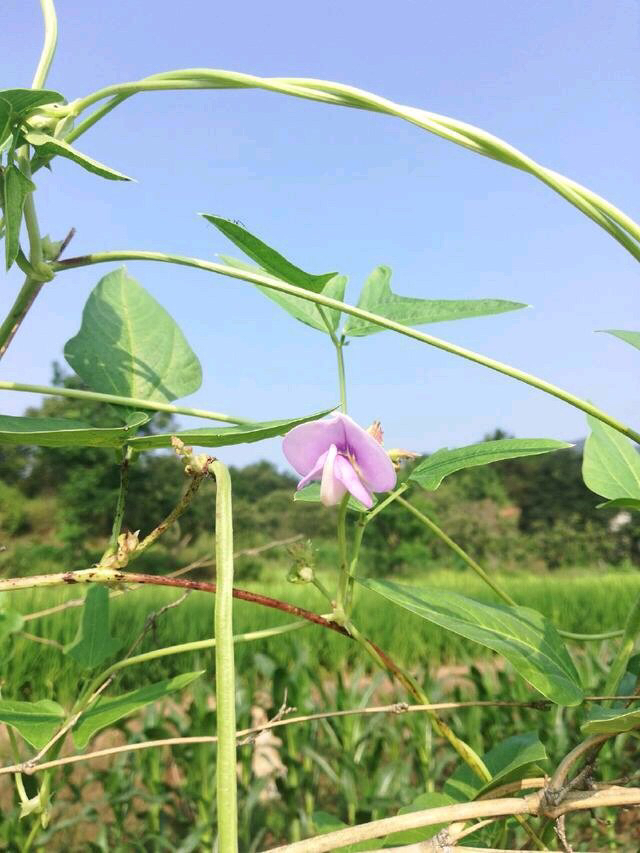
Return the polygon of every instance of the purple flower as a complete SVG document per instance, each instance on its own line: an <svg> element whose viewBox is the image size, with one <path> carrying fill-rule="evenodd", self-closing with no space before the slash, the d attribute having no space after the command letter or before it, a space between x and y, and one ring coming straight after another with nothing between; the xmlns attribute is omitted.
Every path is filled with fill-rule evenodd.
<svg viewBox="0 0 640 853"><path fill-rule="evenodd" d="M321 480L321 501L325 506L338 505L347 491L368 509L373 506L372 492L387 492L396 485L396 472L392 462L380 442L346 415L338 413L325 420L300 425L291 430L283 439L283 451L288 461L302 477L297 487L298 491L314 480Z"/></svg>

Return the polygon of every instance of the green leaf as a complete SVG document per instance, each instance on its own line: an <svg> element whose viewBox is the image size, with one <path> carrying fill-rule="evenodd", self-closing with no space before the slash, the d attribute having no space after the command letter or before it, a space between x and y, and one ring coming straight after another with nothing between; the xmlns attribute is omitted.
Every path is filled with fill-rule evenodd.
<svg viewBox="0 0 640 853"><path fill-rule="evenodd" d="M120 447L127 443L135 434L138 427L147 422L150 418L145 413L137 412L129 420L126 426L102 428L69 419L25 417L0 415L0 445L32 445L52 447L83 446L104 447Z"/></svg>
<svg viewBox="0 0 640 853"><path fill-rule="evenodd" d="M326 317L330 327L334 332L337 328L341 315L340 311L324 307L320 308L310 301L288 294L279 292L265 286L255 285L262 293L276 303L296 319L313 328L328 334L327 326L324 321L322 314ZM323 295L343 302L347 280L345 276L336 275L328 281L321 291ZM243 262L226 255L219 255L220 259L229 266L254 273L265 274L267 270Z"/></svg>
<svg viewBox="0 0 640 853"><path fill-rule="evenodd" d="M584 447L582 472L584 481L588 488L597 494L610 499L628 498L640 499L640 457L631 441L615 430L588 415L588 420L591 430Z"/></svg>
<svg viewBox="0 0 640 853"><path fill-rule="evenodd" d="M321 835L347 828L348 825L336 817L323 811L317 811L312 814L312 821L314 825L316 834ZM376 850L381 848L383 843L382 839L375 839L350 845L334 848L341 853L360 853L360 851Z"/></svg>
<svg viewBox="0 0 640 853"><path fill-rule="evenodd" d="M65 717L64 709L60 705L53 701L45 699L33 702L5 699L0 699L0 722L5 723L18 731L27 742L36 749L42 748L51 738L64 721Z"/></svg>
<svg viewBox="0 0 640 853"><path fill-rule="evenodd" d="M20 232L23 214L24 203L29 193L35 190L35 186L15 165L10 165L4 170L3 183L5 231L5 249L6 269L9 270L17 257L20 247Z"/></svg>
<svg viewBox="0 0 640 853"><path fill-rule="evenodd" d="M498 786L520 778L525 778L538 763L547 760L547 753L536 732L528 732L510 737L496 745L481 758L492 775L492 780L484 785L467 765L460 765L445 784L444 789L456 802L464 802L472 800Z"/></svg>
<svg viewBox="0 0 640 853"><path fill-rule="evenodd" d="M397 605L406 609L439 626L496 651L507 659L524 679L550 700L561 705L576 705L582 701L583 695L576 669L560 637L551 622L538 612L528 608L483 604L455 593L432 587L415 588L380 580L362 579L361 584Z"/></svg>
<svg viewBox="0 0 640 853"><path fill-rule="evenodd" d="M114 698L102 698L92 707L81 716L73 730L73 737L75 745L80 749L85 748L92 737L100 730L154 702L186 687L202 675L204 670L185 673L171 679L160 681Z"/></svg>
<svg viewBox="0 0 640 853"><path fill-rule="evenodd" d="M24 627L24 619L22 615L16 611L6 610L0 610L0 642L8 638L10 635L19 631Z"/></svg>
<svg viewBox="0 0 640 853"><path fill-rule="evenodd" d="M206 220L212 224L249 257L261 266L268 274L294 285L316 293L322 292L325 285L337 274L334 272L317 275L308 273L297 267L273 249L239 225L221 217L207 214L201 214Z"/></svg>
<svg viewBox="0 0 640 853"><path fill-rule="evenodd" d="M283 435L296 425L320 419L333 410L329 409L303 417L219 428L202 428L181 431L169 434L142 436L132 439L126 442L137 450L144 450L171 446L171 437L176 436L186 444L202 447L218 447L238 444L258 442L273 437Z"/></svg>
<svg viewBox="0 0 640 853"><path fill-rule="evenodd" d="M414 844L427 840L435 836L446 824L438 824L432 826L392 833L385 838L383 846L387 847ZM409 813L454 805L457 802L445 793L431 792L419 795L411 804L398 810L398 815L410 814Z"/></svg>
<svg viewBox="0 0 640 853"><path fill-rule="evenodd" d="M413 326L501 313L527 307L525 304L509 301L494 299L466 300L430 300L400 296L393 293L390 286L392 272L390 268L385 266L377 266L365 281L357 307L384 317L404 325ZM350 316L346 323L344 333L351 336L363 336L385 331L383 327L369 321Z"/></svg>
<svg viewBox="0 0 640 853"><path fill-rule="evenodd" d="M74 148L63 140L35 131L25 133L25 139L37 149L38 157L47 159L56 156L61 156L74 162L93 174L111 180L132 181L133 179L97 161Z"/></svg>
<svg viewBox="0 0 640 853"><path fill-rule="evenodd" d="M629 660L627 664L627 671L631 673L636 676L640 676L640 653L635 653Z"/></svg>
<svg viewBox="0 0 640 853"><path fill-rule="evenodd" d="M39 107L48 104L65 102L64 96L56 91L40 89L18 89L0 90L0 99L8 103L11 108L12 114L15 119L23 117L33 110Z"/></svg>
<svg viewBox="0 0 640 853"><path fill-rule="evenodd" d="M412 472L409 478L428 490L436 490L444 478L457 471L503 460L541 454L552 451L571 447L572 445L561 441L546 439L501 439L493 441L487 441L451 450L447 448L439 450L422 461Z"/></svg>
<svg viewBox="0 0 640 853"><path fill-rule="evenodd" d="M606 333L614 336L633 346L638 349L640 349L640 332L620 330L601 330Z"/></svg>
<svg viewBox="0 0 640 853"><path fill-rule="evenodd" d="M599 509L603 508L612 509L618 508L623 509L623 508L640 511L640 499L628 498L620 498L616 499L610 500L596 506Z"/></svg>
<svg viewBox="0 0 640 853"><path fill-rule="evenodd" d="M636 707L622 708L605 708L597 706L592 707L585 722L581 726L581 731L588 735L609 733L614 734L628 731L640 727L640 708Z"/></svg>
<svg viewBox="0 0 640 853"><path fill-rule="evenodd" d="M11 127L12 109L10 102L0 96L0 143L1 145L8 136Z"/></svg>
<svg viewBox="0 0 640 853"><path fill-rule="evenodd" d="M200 386L202 378L201 365L173 318L144 288L121 268L103 277L90 295L84 307L81 327L77 335L67 342L64 353L68 363L92 390L124 396L141 398L151 401L168 402L195 392ZM119 407L120 411L131 412L126 407Z"/></svg>
<svg viewBox="0 0 640 853"><path fill-rule="evenodd" d="M66 654L84 668L89 669L95 668L121 648L123 643L122 639L111 637L109 629L109 594L106 587L98 584L89 588L84 603L81 623L75 640L64 649Z"/></svg>
<svg viewBox="0 0 640 853"><path fill-rule="evenodd" d="M320 492L321 484L318 482L312 482L301 490L294 493L294 501L320 503ZM346 507L352 510L361 513L371 511L366 507L353 497L350 497ZM372 509L377 503L377 499L373 495L373 504Z"/></svg>

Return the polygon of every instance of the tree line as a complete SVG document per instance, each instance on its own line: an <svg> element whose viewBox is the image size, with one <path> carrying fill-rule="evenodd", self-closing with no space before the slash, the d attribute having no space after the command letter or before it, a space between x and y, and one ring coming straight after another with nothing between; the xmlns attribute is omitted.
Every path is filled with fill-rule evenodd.
<svg viewBox="0 0 640 853"><path fill-rule="evenodd" d="M580 447L565 451L471 469L452 475L435 493L413 488L410 499L478 559L504 569L519 567L552 569L570 565L619 564L639 562L640 525L633 519L620 518L612 524L615 512L597 509L599 499L583 486ZM57 448L0 446L0 528L3 564L40 546L61 552L68 560L85 561L100 551L110 531L119 483L119 461L114 450L99 448ZM316 505L292 501L297 479L266 460L231 470L234 493L234 519L236 538L241 548L298 535L312 541L311 549L327 550L334 535L335 513ZM400 573L424 566L455 564L457 559L400 506L392 505L368 527L363 555L371 570L381 574ZM124 523L127 529L148 532L176 505L185 482L180 462L171 452L141 453L130 467L129 494ZM179 561L181 551L213 528L214 484L205 482L190 508L164 540L164 560ZM47 398L39 407L26 410L26 415L70 418L101 426L119 425L111 406L64 398ZM143 430L167 432L177 426L171 417L159 414ZM53 385L80 388L79 379L66 375L54 364ZM241 563L244 573L260 572L265 558ZM508 437L498 429L484 439ZM24 568L35 571L32 558Z"/></svg>

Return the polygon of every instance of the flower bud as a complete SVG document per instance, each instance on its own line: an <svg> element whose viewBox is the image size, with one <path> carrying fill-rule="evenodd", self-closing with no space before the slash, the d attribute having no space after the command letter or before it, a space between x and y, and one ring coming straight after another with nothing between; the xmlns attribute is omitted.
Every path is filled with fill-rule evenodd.
<svg viewBox="0 0 640 853"><path fill-rule="evenodd" d="M293 565L291 568L287 576L287 580L292 583L301 584L305 584L313 582L315 575L314 570L311 566L299 565Z"/></svg>
<svg viewBox="0 0 640 853"><path fill-rule="evenodd" d="M56 260L60 253L64 240L54 241L50 239L49 235L45 235L42 239L41 244L43 257L45 261L49 261Z"/></svg>
<svg viewBox="0 0 640 853"><path fill-rule="evenodd" d="M406 450L394 448L388 451L388 454L393 464L396 469L400 468L403 463L407 461L419 458L422 454Z"/></svg>
<svg viewBox="0 0 640 853"><path fill-rule="evenodd" d="M380 420L376 420L367 428L366 432L369 434L381 445L383 444L384 433L381 424Z"/></svg>

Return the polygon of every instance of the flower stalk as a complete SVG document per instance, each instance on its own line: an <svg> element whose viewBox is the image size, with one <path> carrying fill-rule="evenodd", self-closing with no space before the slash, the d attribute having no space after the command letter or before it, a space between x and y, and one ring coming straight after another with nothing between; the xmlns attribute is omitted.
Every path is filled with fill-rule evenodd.
<svg viewBox="0 0 640 853"><path fill-rule="evenodd" d="M118 548L118 540L121 530L125 509L129 478L129 470L132 453L132 447L126 447L121 450L120 481L118 496L110 540L108 545L101 559L101 562L116 553Z"/></svg>

